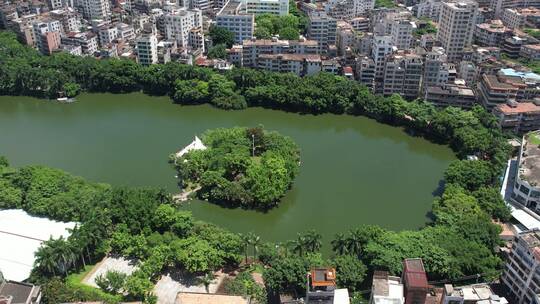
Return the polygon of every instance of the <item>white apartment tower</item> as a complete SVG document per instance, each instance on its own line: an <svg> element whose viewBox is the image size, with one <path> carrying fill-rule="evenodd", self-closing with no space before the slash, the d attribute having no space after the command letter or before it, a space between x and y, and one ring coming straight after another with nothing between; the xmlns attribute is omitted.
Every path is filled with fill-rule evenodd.
<svg viewBox="0 0 540 304"><path fill-rule="evenodd" d="M392 43L392 36L374 36L372 43L372 51L371 56L375 64L375 79L382 79L384 75L384 71L386 56L389 55L395 51L395 48Z"/></svg>
<svg viewBox="0 0 540 304"><path fill-rule="evenodd" d="M392 42L397 49L403 50L410 49L413 36L412 36L414 24L409 20L404 20L396 20L391 23L391 30Z"/></svg>
<svg viewBox="0 0 540 304"><path fill-rule="evenodd" d="M165 35L168 40L176 40L179 47L187 47L189 44L189 34L191 30L196 27L202 27L202 14L200 10L179 9L165 15L164 14L165 26Z"/></svg>
<svg viewBox="0 0 540 304"><path fill-rule="evenodd" d="M158 63L157 38L155 34L149 34L147 35L143 35L137 39L137 56L138 62L142 65L148 66L149 65Z"/></svg>
<svg viewBox="0 0 540 304"><path fill-rule="evenodd" d="M321 52L327 51L328 47L332 45L336 45L337 31L337 23L336 19L329 16L324 12L312 12L309 16L309 20L308 29L307 33L308 39L317 41Z"/></svg>
<svg viewBox="0 0 540 304"><path fill-rule="evenodd" d="M109 20L111 15L111 11L110 4L109 0L77 0L77 6L85 18L90 20L95 19Z"/></svg>
<svg viewBox="0 0 540 304"><path fill-rule="evenodd" d="M325 7L327 13L331 16L338 19L351 19L363 15L374 8L375 0L329 0Z"/></svg>
<svg viewBox="0 0 540 304"><path fill-rule="evenodd" d="M289 14L289 0L242 0L240 1L243 5L244 10L245 9L246 13L258 15L259 14L272 14L281 16L285 16Z"/></svg>
<svg viewBox="0 0 540 304"><path fill-rule="evenodd" d="M406 98L416 98L418 95L423 72L423 64L422 59L418 54L402 53L401 52L392 55L387 58L384 71L383 94L387 96L394 94L398 94Z"/></svg>
<svg viewBox="0 0 540 304"><path fill-rule="evenodd" d="M508 255L501 279L502 283L506 285L516 299L518 304L535 304L539 303L540 283L540 230L534 230L526 231L518 234L514 239L511 251Z"/></svg>
<svg viewBox="0 0 540 304"><path fill-rule="evenodd" d="M439 47L433 47L431 51L426 54L424 66L424 72L423 83L424 89L431 86L442 86L448 83L449 73L449 67L447 63L447 59L446 54L443 48Z"/></svg>
<svg viewBox="0 0 540 304"><path fill-rule="evenodd" d="M447 51L448 61L453 62L459 61L461 59L464 49L470 46L472 41L478 10L478 3L471 0L460 0L456 2L442 2L439 20L439 27L437 35L437 40L442 44L441 46Z"/></svg>

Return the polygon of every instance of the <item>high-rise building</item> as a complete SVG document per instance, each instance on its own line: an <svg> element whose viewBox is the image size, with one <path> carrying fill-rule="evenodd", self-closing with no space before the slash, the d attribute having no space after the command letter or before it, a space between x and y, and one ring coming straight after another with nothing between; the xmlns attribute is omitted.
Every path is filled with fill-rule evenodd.
<svg viewBox="0 0 540 304"><path fill-rule="evenodd" d="M235 43L241 44L243 40L248 40L253 38L254 28L254 15L246 13L245 12L242 7L244 5L240 2L235 0L229 0L222 8L218 13L216 17L216 24L218 27L222 27L234 33L234 39Z"/></svg>
<svg viewBox="0 0 540 304"><path fill-rule="evenodd" d="M53 50L58 49L60 45L60 35L61 25L59 21L53 20L47 20L49 21L39 22L35 23L32 25L35 42L38 49L42 54L49 55L51 54Z"/></svg>
<svg viewBox="0 0 540 304"><path fill-rule="evenodd" d="M200 10L195 10L187 9L181 8L183 9L176 9L171 12L164 15L165 21L165 35L168 40L176 40L178 44L178 47L182 47L186 48L189 44L189 34L191 30L196 27L202 27L202 14Z"/></svg>
<svg viewBox="0 0 540 304"><path fill-rule="evenodd" d="M437 39L441 44L442 47L446 50L449 62L459 61L465 48L471 46L478 8L478 3L471 0L461 0L458 2L442 2L439 20L439 26L437 34Z"/></svg>
<svg viewBox="0 0 540 304"><path fill-rule="evenodd" d="M527 231L520 233L514 239L511 251L507 256L507 258L501 279L502 283L507 286L511 293L517 300L517 304L527 304L538 303L539 298L540 286L540 230L536 230Z"/></svg>
<svg viewBox="0 0 540 304"><path fill-rule="evenodd" d="M143 35L137 39L137 56L138 62L142 65L148 66L149 65L158 63L157 38L155 34L147 34Z"/></svg>
<svg viewBox="0 0 540 304"><path fill-rule="evenodd" d="M433 47L431 51L426 54L424 65L423 87L426 88L432 86L440 86L444 85L448 83L449 71L449 67L447 63L446 54L443 48L439 47Z"/></svg>
<svg viewBox="0 0 540 304"><path fill-rule="evenodd" d="M109 20L111 15L110 0L77 0L76 8L82 13L85 18L90 20L95 19Z"/></svg>
<svg viewBox="0 0 540 304"><path fill-rule="evenodd" d="M392 44L392 36L374 36L372 41L371 56L374 62L375 66L375 73L374 71L375 81L374 92L378 93L382 93L383 89L382 84L384 77L384 73L385 67L386 57L394 52L395 48Z"/></svg>
<svg viewBox="0 0 540 304"><path fill-rule="evenodd" d="M401 50L406 50L411 48L411 44L413 36L412 35L414 25L411 21L406 19L396 20L391 23L391 30L392 42L394 46Z"/></svg>
<svg viewBox="0 0 540 304"><path fill-rule="evenodd" d="M329 0L325 6L326 13L331 16L338 19L350 19L361 16L368 12L370 10L374 8L375 0Z"/></svg>
<svg viewBox="0 0 540 304"><path fill-rule="evenodd" d="M336 44L337 30L337 22L335 18L329 16L324 12L314 12L309 15L309 21L307 35L309 39L318 41L319 47L322 52L326 52L329 47Z"/></svg>
<svg viewBox="0 0 540 304"><path fill-rule="evenodd" d="M398 94L406 98L417 98L420 89L423 70L423 63L420 55L409 53L399 52L388 56L386 62L384 71L383 90L383 95L388 96L394 94Z"/></svg>

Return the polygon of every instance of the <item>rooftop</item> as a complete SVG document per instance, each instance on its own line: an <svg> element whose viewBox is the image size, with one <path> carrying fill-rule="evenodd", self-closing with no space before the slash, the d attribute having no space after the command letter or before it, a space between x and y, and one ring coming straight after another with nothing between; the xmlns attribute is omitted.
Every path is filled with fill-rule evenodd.
<svg viewBox="0 0 540 304"><path fill-rule="evenodd" d="M53 221L45 218L34 217L21 210L12 210L0 210L0 244L2 244L2 248L10 248L10 250L0 250L0 269L7 280L23 281L28 278L33 267L35 258L34 254L41 245L44 240L48 240L51 237L56 238L69 236L68 228L73 228L76 223L65 223Z"/></svg>
<svg viewBox="0 0 540 304"><path fill-rule="evenodd" d="M517 76L525 80L531 80L540 82L540 75L532 72L526 72L518 71L514 69L510 68L504 68L498 72L506 76Z"/></svg>
<svg viewBox="0 0 540 304"><path fill-rule="evenodd" d="M247 304L251 302L247 299L240 296L236 296L216 294L198 293L189 293L181 292L177 294L176 303L179 304Z"/></svg>
<svg viewBox="0 0 540 304"><path fill-rule="evenodd" d="M11 298L11 303L30 303L29 299L37 297L40 291L40 288L31 284L23 283L12 281L8 281L0 283L0 297L4 297Z"/></svg>
<svg viewBox="0 0 540 304"><path fill-rule="evenodd" d="M373 275L372 290L372 295L375 297L381 297L399 299L403 299L403 286L399 277L389 276L387 272L377 271Z"/></svg>
<svg viewBox="0 0 540 304"><path fill-rule="evenodd" d="M529 102L518 102L520 103L516 103L512 106L511 106L507 104L501 104L497 105L496 109L500 112L507 115L514 114L530 113L535 112L540 113L540 106L536 105L535 103Z"/></svg>
<svg viewBox="0 0 540 304"><path fill-rule="evenodd" d="M527 181L531 186L536 187L540 185L540 131L537 131L526 134L523 138L523 146L520 164L519 167L519 177L523 180Z"/></svg>

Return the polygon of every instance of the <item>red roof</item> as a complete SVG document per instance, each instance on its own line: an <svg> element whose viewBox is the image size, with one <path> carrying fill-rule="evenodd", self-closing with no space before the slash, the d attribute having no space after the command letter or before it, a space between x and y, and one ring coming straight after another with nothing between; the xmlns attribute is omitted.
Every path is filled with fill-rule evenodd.
<svg viewBox="0 0 540 304"><path fill-rule="evenodd" d="M510 114L516 114L534 112L540 112L540 107L535 104L531 102L519 102L521 103L517 103L515 107L512 107L506 104L503 104L497 105L497 110L498 110L502 113L507 115Z"/></svg>
<svg viewBox="0 0 540 304"><path fill-rule="evenodd" d="M351 67L349 66L347 66L343 68L343 70L345 74L352 73L353 71Z"/></svg>
<svg viewBox="0 0 540 304"><path fill-rule="evenodd" d="M404 259L404 275L405 283L407 288L418 288L427 289L428 285L427 276L423 264L422 260L418 258L414 259Z"/></svg>

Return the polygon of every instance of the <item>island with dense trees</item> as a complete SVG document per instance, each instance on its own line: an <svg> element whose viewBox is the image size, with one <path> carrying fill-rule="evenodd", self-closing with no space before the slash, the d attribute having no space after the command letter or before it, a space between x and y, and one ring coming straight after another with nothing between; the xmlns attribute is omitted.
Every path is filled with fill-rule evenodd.
<svg viewBox="0 0 540 304"><path fill-rule="evenodd" d="M173 63L143 67L129 60L110 59L104 60L60 54L41 56L31 49L20 44L12 33L0 32L0 94L53 97L68 84L78 84L77 91L123 93L143 90L146 94L171 96L176 103L209 103L219 108L236 109L254 106L314 114L329 113L365 116L398 127L436 143L449 145L460 159L451 163L444 176L444 189L433 205L432 221L420 230L390 231L377 226L365 226L360 223L358 228L337 235L331 242L334 252L330 259L324 259L320 253L321 237L316 231L301 234L293 241L280 244L261 243L260 238L234 234L212 225L194 220L190 213L176 208L167 193L161 190L120 188L103 184L95 184L54 169L36 166L11 169L5 160L0 160L0 208L21 208L32 214L82 223L69 238L45 242L39 252L33 280L44 284L46 303L55 303L96 300L96 296L80 292L66 282L66 275L81 267L83 259L95 261L107 253L115 253L139 258L140 269L127 278L123 289L127 296L116 295L116 299L123 298L152 300L151 287L164 267L177 267L202 274L225 266L234 267L249 253L264 266L263 274L268 300L281 293L301 295L305 292L305 274L310 266L335 266L338 273L347 273L338 279L340 285L354 291L360 289L365 274L377 270L387 270L393 275L400 275L403 258L422 257L429 280L454 279L477 274L481 277L494 278L500 274L502 261L496 249L500 244L499 228L493 221L509 221L510 213L499 193L501 177L510 153L510 148L493 115L478 107L468 110L449 107L439 109L422 100L407 101L396 95L386 97L373 95L365 86L338 76L322 73L307 77L246 69L233 69L222 74L209 69ZM237 292L256 292L246 288L235 288L239 282L230 287ZM468 160L467 155L475 155L477 160Z"/></svg>
<svg viewBox="0 0 540 304"><path fill-rule="evenodd" d="M205 132L201 139L207 149L194 149L174 159L175 166L184 187L189 189L200 188L197 192L198 197L214 203L243 208L267 210L277 205L280 199L292 185L294 179L299 169L299 163L300 159L298 146L288 137L283 136L276 132L269 132L260 127L244 128L238 127L227 129L216 129Z"/></svg>

